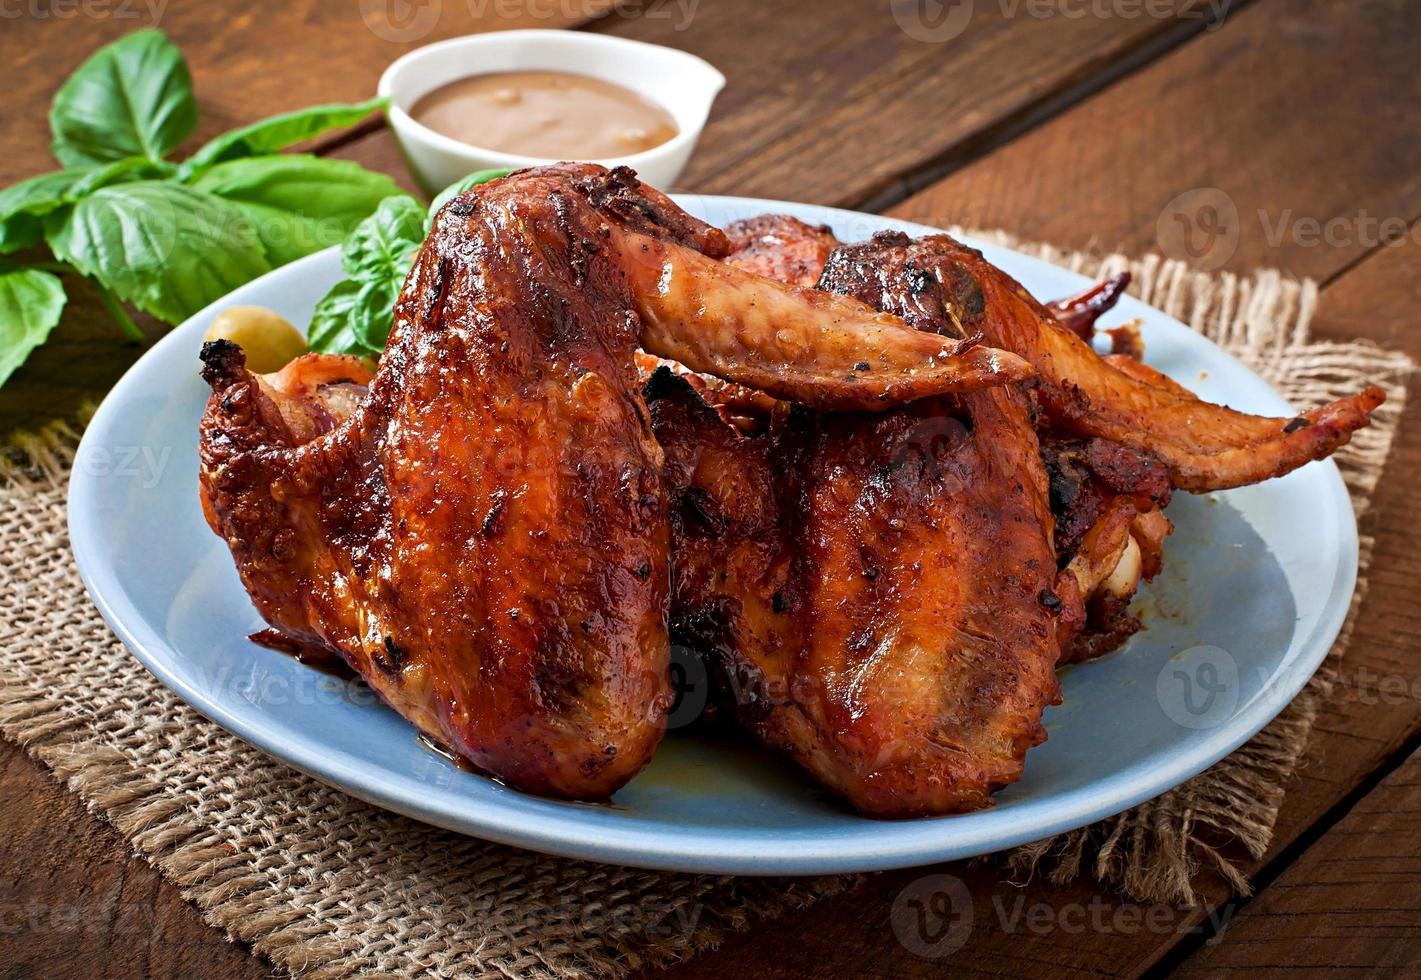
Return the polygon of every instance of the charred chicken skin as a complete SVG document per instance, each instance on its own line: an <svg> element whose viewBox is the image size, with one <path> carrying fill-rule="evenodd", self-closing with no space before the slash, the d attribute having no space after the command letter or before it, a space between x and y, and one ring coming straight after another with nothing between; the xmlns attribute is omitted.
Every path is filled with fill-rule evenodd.
<svg viewBox="0 0 1421 980"><path fill-rule="evenodd" d="M992 791L1019 778L1027 750L1044 739L1041 712L1060 697L1055 671L1063 631L1078 625L1080 603L1072 578L1058 574L1046 476L1024 393L1010 388L924 400L876 415L781 408L762 435L749 439L706 404L691 382L662 368L646 386L654 433L666 453L673 545L672 634L679 641L705 652L738 721L769 747L787 754L863 813L895 818L971 810L990 805ZM764 218L730 230L738 246L727 262L779 275L817 278L832 245L827 233L784 218ZM861 297L923 331L963 340L946 318L927 316L912 303L911 279Z"/></svg>
<svg viewBox="0 0 1421 980"><path fill-rule="evenodd" d="M1072 574L1088 606L1085 630L1063 644L1063 663L1087 659L1113 650L1140 627L1127 608L1138 582L1159 573L1162 541L1172 528L1163 512L1171 488L1197 492L1231 488L1275 477L1331 454L1368 421L1385 396L1377 387L1290 419L1256 417L1205 402L1174 381L1127 354L1097 355L1088 342L1096 317L1114 301L1125 284L1117 278L1069 300L1043 307L1009 276L985 261L980 253L942 234L916 240L890 233L834 251L820 284L871 302L879 284L909 278L915 283L909 307L950 320L961 334L976 334L1029 360L1039 373L1033 383L1052 478L1053 504L1063 524L1057 535L1058 563ZM1138 351L1138 332L1111 331L1115 344Z"/></svg>
<svg viewBox="0 0 1421 980"><path fill-rule="evenodd" d="M200 474L205 513L229 546L257 610L286 643L336 652L390 704L429 736L517 788L557 797L604 800L644 765L661 736L668 699L666 611L670 546L661 448L652 436L633 361L636 347L819 408L885 409L903 399L1019 380L1029 369L1016 356L927 337L857 301L778 283L723 266L727 240L624 171L565 165L524 172L484 186L443 208L398 301L389 345L363 399L353 407L337 394L365 381L356 363L317 356L296 363L289 376L263 379L247 371L240 348L221 340L203 348L203 376L213 390L200 430Z"/></svg>
<svg viewBox="0 0 1421 980"><path fill-rule="evenodd" d="M673 535L672 631L677 640L707 653L739 721L769 747L787 754L863 813L896 817L965 811L989 805L991 790L1019 779L1026 750L1043 739L1041 710L1057 700L1058 620L1075 596L1059 597L1045 477L1021 397L996 391L952 400L933 399L878 415L813 413L797 407L772 420L766 434L747 438L710 408L685 380L662 368L647 385L654 432L666 451Z"/></svg>

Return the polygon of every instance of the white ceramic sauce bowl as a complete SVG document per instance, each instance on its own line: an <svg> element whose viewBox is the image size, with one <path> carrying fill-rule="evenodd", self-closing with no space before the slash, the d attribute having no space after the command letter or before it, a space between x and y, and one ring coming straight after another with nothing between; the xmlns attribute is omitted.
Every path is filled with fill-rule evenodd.
<svg viewBox="0 0 1421 980"><path fill-rule="evenodd" d="M674 49L602 35L566 30L515 30L454 38L414 50L392 63L379 81L378 93L391 99L387 116L411 172L431 196L470 173L484 169L529 167L558 161L477 147L441 134L417 122L409 112L420 98L447 83L473 75L507 71L556 71L585 75L621 85L657 102L673 116L680 132L670 141L640 153L593 161L609 166L629 165L650 185L668 189L683 170L703 129L712 104L726 82L724 76L704 60Z"/></svg>

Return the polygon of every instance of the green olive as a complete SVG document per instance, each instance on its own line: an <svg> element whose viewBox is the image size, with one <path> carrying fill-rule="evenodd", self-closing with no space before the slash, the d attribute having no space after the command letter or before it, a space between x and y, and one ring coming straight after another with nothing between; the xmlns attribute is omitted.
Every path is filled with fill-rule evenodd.
<svg viewBox="0 0 1421 980"><path fill-rule="evenodd" d="M248 368L259 374L273 373L308 350L305 340L292 324L269 308L255 306L235 306L222 312L204 334L204 341L226 339L240 346L245 354Z"/></svg>

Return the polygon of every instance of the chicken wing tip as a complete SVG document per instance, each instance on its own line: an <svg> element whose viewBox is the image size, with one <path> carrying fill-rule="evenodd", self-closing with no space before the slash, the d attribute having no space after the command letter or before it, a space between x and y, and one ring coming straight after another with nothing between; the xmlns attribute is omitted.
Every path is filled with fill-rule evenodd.
<svg viewBox="0 0 1421 980"><path fill-rule="evenodd" d="M1386 392L1378 386L1370 386L1355 395L1317 407L1290 421L1285 428L1285 433L1305 428L1318 427L1349 434L1370 424L1371 416L1387 399Z"/></svg>
<svg viewBox="0 0 1421 980"><path fill-rule="evenodd" d="M238 379L245 373L246 363L246 355L240 346L227 338L204 342L199 353L199 359L202 363L201 378L214 389Z"/></svg>

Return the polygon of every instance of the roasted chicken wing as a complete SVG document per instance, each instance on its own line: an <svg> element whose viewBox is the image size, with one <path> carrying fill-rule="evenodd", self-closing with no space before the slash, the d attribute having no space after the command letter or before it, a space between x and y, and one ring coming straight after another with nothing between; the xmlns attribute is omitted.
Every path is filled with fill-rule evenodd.
<svg viewBox="0 0 1421 980"><path fill-rule="evenodd" d="M1158 572L1170 491L1229 487L1283 473L1340 446L1381 400L1375 389L1292 420L1255 418L1204 402L1125 353L1101 359L1084 340L1125 284L1117 281L1045 309L975 252L944 236L838 245L829 231L777 216L737 224L724 233L691 218L627 171L567 164L517 173L457 198L442 210L399 299L389 345L374 376L358 360L312 354L267 377L247 371L240 348L221 340L203 348L203 374L213 391L200 427L201 494L209 525L228 542L245 585L276 642L340 657L424 733L511 786L559 798L606 799L646 764L665 727L671 637L705 651L738 722L867 814L901 816L975 810L1021 774L1026 751L1043 738L1042 710L1059 697L1055 665L1108 650L1137 627L1126 606L1137 582Z"/></svg>
<svg viewBox="0 0 1421 980"><path fill-rule="evenodd" d="M297 363L289 377L260 378L246 370L240 348L220 340L203 348L203 375L213 390L200 432L201 487L210 524L228 543L256 608L286 642L337 653L406 719L477 766L519 788L557 797L605 799L644 765L661 735L668 694L666 621L669 548L662 451L652 436L633 361L636 346L809 405L882 410L908 397L982 387L1025 376L1027 365L1016 356L928 337L852 299L799 289L724 267L727 239L622 171L567 165L519 173L458 198L442 210L399 299L390 342L367 392L354 408L333 387L366 381L355 363L318 357Z"/></svg>
<svg viewBox="0 0 1421 980"><path fill-rule="evenodd" d="M820 283L827 289L864 298L880 283L911 274L917 283L912 306L949 319L963 336L981 335L986 342L1021 355L1037 369L1037 395L1053 426L1068 434L1101 438L1154 455L1167 466L1174 487L1197 492L1230 488L1280 476L1312 460L1325 457L1349 440L1352 432L1366 425L1385 396L1379 388L1369 388L1354 396L1289 419L1255 417L1203 401L1173 384L1157 384L1102 359L1082 337L1046 310L1012 278L986 261L980 253L943 234L915 240L898 233L881 233L868 242L836 249Z"/></svg>
<svg viewBox="0 0 1421 980"><path fill-rule="evenodd" d="M1063 639L1081 623L1075 577L1058 572L1046 474L1024 393L1009 389L925 400L876 415L777 408L764 434L747 437L704 402L722 393L661 369L646 386L654 433L665 450L673 543L672 633L676 640L704 652L735 718L770 748L787 754L863 813L896 817L966 811L990 805L992 791L1019 778L1027 750L1045 738L1041 711L1060 696L1054 671ZM826 233L781 217L750 223L774 233L742 236L727 263L794 277L816 276L827 254ZM913 279L904 277L865 299L929 334L954 329L950 321L925 315L912 301Z"/></svg>
<svg viewBox="0 0 1421 980"><path fill-rule="evenodd" d="M1048 437L1039 445L1026 398L1005 389L920 401L874 417L770 406L767 431L751 439L727 424L725 390L661 372L647 386L654 431L666 452L673 535L672 634L707 653L725 698L738 720L770 747L785 752L861 811L882 816L953 812L989 805L991 791L1019 777L1027 748L1044 736L1038 719L1057 695L1053 667L1110 651L1140 627L1127 608L1139 582L1158 573L1170 524L1163 511L1176 484L1199 488L1133 440L1057 431L1049 395L1035 418ZM1121 277L1044 309L993 268L966 262L954 243L908 251L906 238L836 248L827 231L768 216L750 223L726 262L806 282L823 260L819 286L856 297L923 330L964 340L985 333L1001 345L1023 336L985 323L994 315L1033 315L1037 332L1087 337L1129 281ZM1182 388L1135 360L1117 355L1103 361L1087 348L1077 361L1195 402ZM989 308L984 276L1022 308ZM1266 446L1270 466L1307 460ZM1210 405L1215 418L1248 419Z"/></svg>
<svg viewBox="0 0 1421 980"><path fill-rule="evenodd" d="M767 746L790 756L861 811L884 817L956 812L987 806L992 790L1019 778L1026 750L1043 739L1041 710L1057 699L1058 622L1075 595L1060 596L1044 473L1021 395L998 392L921 402L879 415L814 413L797 407L773 421L764 435L745 437L705 404L687 382L662 369L647 386L654 431L666 452L673 535L672 630L677 640L707 652L739 720Z"/></svg>

